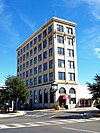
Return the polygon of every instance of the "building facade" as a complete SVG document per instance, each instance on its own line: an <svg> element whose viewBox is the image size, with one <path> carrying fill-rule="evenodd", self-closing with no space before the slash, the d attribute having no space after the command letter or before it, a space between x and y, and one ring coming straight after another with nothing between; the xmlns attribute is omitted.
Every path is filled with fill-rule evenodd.
<svg viewBox="0 0 100 133"><path fill-rule="evenodd" d="M59 104L62 108L65 105L71 106L69 105L75 106L77 102L78 79L77 72L77 66L76 45L76 35L75 31L76 23L75 23L58 18L54 17L45 24L36 32L31 36L22 44L17 48L17 76L25 82L29 91L30 91L30 105L34 108L48 108L52 107L55 102ZM57 89L52 88L52 84L55 87L56 84L57 88Z"/></svg>

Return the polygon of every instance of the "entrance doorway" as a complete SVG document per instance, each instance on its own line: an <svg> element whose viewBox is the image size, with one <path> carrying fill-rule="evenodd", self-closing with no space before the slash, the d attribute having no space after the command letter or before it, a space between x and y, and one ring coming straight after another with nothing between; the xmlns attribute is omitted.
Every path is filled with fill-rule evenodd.
<svg viewBox="0 0 100 133"><path fill-rule="evenodd" d="M66 104L66 92L65 88L61 87L59 91L60 96L59 97L59 106L63 108Z"/></svg>

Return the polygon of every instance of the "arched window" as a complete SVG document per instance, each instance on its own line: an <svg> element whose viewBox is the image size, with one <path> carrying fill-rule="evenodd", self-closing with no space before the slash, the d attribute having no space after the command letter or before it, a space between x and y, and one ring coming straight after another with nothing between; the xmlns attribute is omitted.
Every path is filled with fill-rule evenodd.
<svg viewBox="0 0 100 133"><path fill-rule="evenodd" d="M76 94L75 96L76 92L74 88L70 88L69 92L70 98L69 103L72 104L76 104Z"/></svg>
<svg viewBox="0 0 100 133"><path fill-rule="evenodd" d="M64 93L66 94L66 92L65 88L61 87L59 90L60 95L61 94L65 94Z"/></svg>
<svg viewBox="0 0 100 133"><path fill-rule="evenodd" d="M42 103L42 90L40 88L39 93L39 103Z"/></svg>
<svg viewBox="0 0 100 133"><path fill-rule="evenodd" d="M76 94L75 89L74 88L70 88L69 93L70 94Z"/></svg>
<svg viewBox="0 0 100 133"><path fill-rule="evenodd" d="M50 103L54 103L54 92L51 88L50 91Z"/></svg>
<svg viewBox="0 0 100 133"><path fill-rule="evenodd" d="M45 87L44 94L44 103L48 103L48 91Z"/></svg>
<svg viewBox="0 0 100 133"><path fill-rule="evenodd" d="M37 91L35 89L34 94L34 103L37 103Z"/></svg>

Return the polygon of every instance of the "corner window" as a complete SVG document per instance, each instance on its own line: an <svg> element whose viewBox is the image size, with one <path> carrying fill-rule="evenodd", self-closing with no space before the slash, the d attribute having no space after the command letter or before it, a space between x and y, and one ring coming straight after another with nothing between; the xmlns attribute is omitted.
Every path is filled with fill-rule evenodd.
<svg viewBox="0 0 100 133"><path fill-rule="evenodd" d="M62 25L57 24L57 31L62 32L64 31L64 29Z"/></svg>

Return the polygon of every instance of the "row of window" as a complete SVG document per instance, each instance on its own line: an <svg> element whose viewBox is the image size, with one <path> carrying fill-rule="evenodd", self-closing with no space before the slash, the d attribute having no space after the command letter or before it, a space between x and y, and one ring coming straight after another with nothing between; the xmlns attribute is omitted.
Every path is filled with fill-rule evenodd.
<svg viewBox="0 0 100 133"><path fill-rule="evenodd" d="M47 70L48 69L48 65L50 70L51 69L55 66L54 65L53 60L51 60L47 63L48 62L43 63L43 71ZM17 67L17 72L19 72L25 69L26 68L28 68L29 64L29 62L26 62L26 67L24 62L24 64ZM38 73L42 72L42 64L38 66L38 67ZM34 74L37 74L37 66L35 67L34 68ZM30 62L30 67L32 64L32 62ZM31 68L30 70L32 70ZM31 60L30 59L30 61L31 61ZM49 62L49 65L48 64Z"/></svg>
<svg viewBox="0 0 100 133"><path fill-rule="evenodd" d="M66 41L64 43L64 36L58 35L57 36L57 42L60 43L64 44ZM74 41L72 37L67 37L67 44L73 46Z"/></svg>
<svg viewBox="0 0 100 133"><path fill-rule="evenodd" d="M44 82L44 83L49 81L53 81L54 80L54 73L53 72L49 73L49 75L48 74L44 74L43 76L42 75L37 77L34 77L34 79L32 78L30 80L26 80L26 84L28 87L29 85L33 85L34 82L34 85L41 84ZM66 80L65 72L58 72L58 80ZM68 73L68 79L69 81L75 81L75 73ZM20 74L20 78L22 78L21 76L22 76L22 74ZM26 73L26 77L27 77L27 73ZM25 75L23 75L24 77ZM24 73L23 74L24 74ZM49 76L49 77L48 76ZM34 81L33 81L34 80Z"/></svg>
<svg viewBox="0 0 100 133"><path fill-rule="evenodd" d="M53 52L54 52L53 48L51 48L49 49L49 55L47 51L43 52L43 57L42 57L42 54L39 54L38 57L36 56L36 57L34 57L34 64L36 64L38 62L42 61L43 59L46 59L49 56L50 57L53 56ZM21 63L22 61L25 61L29 57L29 52L28 53L26 53L26 55L24 55L19 58L18 58L17 63L19 64L19 63ZM68 57L74 57L74 50L73 49L67 49L67 55ZM59 55L64 55L65 54L64 48L60 47L57 48L57 52ZM30 66L33 64L33 59L30 60ZM42 58L44 58L42 59Z"/></svg>
<svg viewBox="0 0 100 133"><path fill-rule="evenodd" d="M36 64L38 60L38 62L42 61L43 59L46 59L48 56L50 57L53 56L53 53L54 51L53 51L53 48L50 48L49 51L47 52L47 51L43 52L43 55L41 54L38 55L38 59L37 56L36 57L34 57L34 64ZM28 53L26 53L26 55L25 54L19 58L19 57L17 61L18 61L18 64L21 63L22 61L24 61L29 58L29 57L32 56L32 55L29 56L29 52ZM30 61L33 62L32 58ZM48 52L50 52L48 53ZM44 58L42 59L42 58Z"/></svg>
<svg viewBox="0 0 100 133"><path fill-rule="evenodd" d="M43 98L44 98L44 103L48 103L48 96L49 96L49 92L48 92L48 89L46 89L46 88L43 90L41 89L38 92L37 90L34 90L33 95L34 95L34 103L40 102L39 103L42 103L43 101L42 100L43 100ZM54 92L50 89L50 103L54 103ZM59 92L60 94L64 94L65 93L66 94L66 91L65 88L62 87L59 89ZM76 94L76 92L74 88L70 88L70 90L69 90L69 95L71 95L71 94ZM76 104L76 97L73 98L70 98L69 102L71 103L71 101L73 101L73 104ZM30 94L32 96L32 91L30 92ZM44 94L44 97L43 97ZM42 98L43 97L43 98Z"/></svg>
<svg viewBox="0 0 100 133"><path fill-rule="evenodd" d="M63 25L57 24L57 31L61 32L65 32L64 31L68 33L66 34L73 34L73 28L67 26L66 29L67 30L64 30L64 26Z"/></svg>
<svg viewBox="0 0 100 133"><path fill-rule="evenodd" d="M26 84L27 86L31 86L31 85L37 85L37 84L40 84L44 82L44 83L49 81L53 81L54 80L54 73L53 72L49 73L49 75L48 74L44 74L43 76L42 75L37 77L31 78L30 80L26 80ZM48 77L49 76L49 77Z"/></svg>
<svg viewBox="0 0 100 133"><path fill-rule="evenodd" d="M38 66L34 67L34 73L34 74L41 73L43 71L49 70L48 69L48 64L46 61L43 65L43 70L42 68L42 64L37 67ZM31 58L31 60L26 62L26 65L25 63L22 65L18 66L17 72L24 70L24 69L29 67L29 62L31 67L33 63L32 60ZM65 60L59 59L58 60L58 67L61 68L65 68ZM68 68L70 68L74 69L75 65L74 66L74 61L72 61L68 60ZM53 68L54 67L53 60L50 60L49 63L49 69ZM33 70L32 72L33 69L30 69L30 76L33 74Z"/></svg>
<svg viewBox="0 0 100 133"><path fill-rule="evenodd" d="M40 89L38 93L36 89L33 94L34 96L34 101L32 102L37 103L37 102L42 103L43 102L42 99L43 101L42 96L43 96L42 89ZM44 103L48 103L48 89L45 88L44 91ZM54 103L54 94L50 88L50 103ZM38 100L37 98L38 95Z"/></svg>
<svg viewBox="0 0 100 133"><path fill-rule="evenodd" d="M34 45L32 44L36 45L35 44L43 39L41 38L45 38L47 35L48 34L52 32L52 25L50 25L47 30L46 28L43 32L44 33L41 33L31 41L25 46L23 47L24 48L19 51L18 52L18 56L22 54L22 53L26 51ZM49 44L53 43L52 42L52 38L51 36L48 40Z"/></svg>

